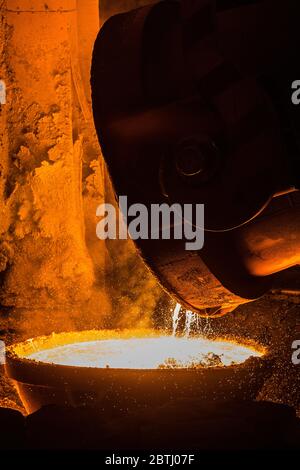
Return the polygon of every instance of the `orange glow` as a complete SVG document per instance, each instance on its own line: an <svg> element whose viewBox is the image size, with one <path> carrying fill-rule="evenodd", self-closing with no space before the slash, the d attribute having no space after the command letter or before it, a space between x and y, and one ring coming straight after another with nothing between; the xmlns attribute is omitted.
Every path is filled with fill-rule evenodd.
<svg viewBox="0 0 300 470"><path fill-rule="evenodd" d="M97 332L81 332L82 337L77 337L77 341L71 342L72 334L63 334L67 340L63 340L59 334L23 343L27 346L19 348L18 355L27 359L43 362L71 366L86 367L134 369L179 368L225 366L242 363L251 356L261 357L264 353L254 347L227 340L211 340L201 337L190 338L167 336L161 336L150 330L147 334L145 330L129 332L101 332L100 338L97 338Z"/></svg>

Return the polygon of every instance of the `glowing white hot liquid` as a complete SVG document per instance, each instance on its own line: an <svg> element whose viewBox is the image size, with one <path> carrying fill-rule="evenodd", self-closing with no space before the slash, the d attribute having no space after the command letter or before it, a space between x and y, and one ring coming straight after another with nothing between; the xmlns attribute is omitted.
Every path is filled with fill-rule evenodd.
<svg viewBox="0 0 300 470"><path fill-rule="evenodd" d="M148 369L154 369L166 365L173 367L191 367L199 365L207 366L216 365L211 362L211 354L217 355L218 365L225 366L242 363L251 356L261 356L262 354L254 349L240 344L223 341L213 341L202 338L193 338L166 336L154 337L102 340L74 343L35 352L26 357L39 361L56 364L82 367Z"/></svg>

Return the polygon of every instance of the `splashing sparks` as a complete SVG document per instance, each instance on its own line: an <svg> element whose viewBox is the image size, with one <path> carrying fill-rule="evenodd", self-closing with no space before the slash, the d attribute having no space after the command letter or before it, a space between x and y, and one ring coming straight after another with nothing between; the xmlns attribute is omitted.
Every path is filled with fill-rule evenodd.
<svg viewBox="0 0 300 470"><path fill-rule="evenodd" d="M91 341L69 344L32 353L27 358L48 363L81 367L146 369L167 368L181 368L223 366L242 363L251 356L260 356L261 353L250 347L227 341L213 341L202 338L192 338L165 336L155 337L134 338L126 339L114 339Z"/></svg>
<svg viewBox="0 0 300 470"><path fill-rule="evenodd" d="M247 360L250 356L259 357L263 355L265 351L254 347L223 339L212 340L203 336L206 329L199 324L197 315L191 311L186 311L177 303L172 314L172 334L167 336L153 330L127 330L123 332L101 331L95 331L76 333L76 340L72 333L65 333L26 342L25 349L20 348L19 353L22 357L46 363L69 366L123 369L193 368L206 367L219 367L240 364ZM182 334L178 337L178 327L180 319L185 315L185 321Z"/></svg>

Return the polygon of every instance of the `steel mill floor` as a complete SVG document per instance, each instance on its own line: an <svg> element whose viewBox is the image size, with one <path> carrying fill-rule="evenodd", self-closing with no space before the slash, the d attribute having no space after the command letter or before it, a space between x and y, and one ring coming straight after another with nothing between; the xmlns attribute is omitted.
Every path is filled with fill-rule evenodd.
<svg viewBox="0 0 300 470"><path fill-rule="evenodd" d="M100 412L92 408L73 408L53 406L44 407L26 418L16 410L0 409L1 428L6 430L0 442L0 449L44 449L51 450L64 449L131 450L175 449L204 450L281 449L291 450L300 449L300 421L290 407L264 402L200 402L186 398L161 407L146 410L141 413L134 413L122 415Z"/></svg>

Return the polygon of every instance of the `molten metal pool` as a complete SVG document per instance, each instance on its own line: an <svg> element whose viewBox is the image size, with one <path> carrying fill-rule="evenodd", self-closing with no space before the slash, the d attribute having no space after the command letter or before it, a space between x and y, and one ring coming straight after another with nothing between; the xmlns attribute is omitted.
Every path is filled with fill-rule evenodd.
<svg viewBox="0 0 300 470"><path fill-rule="evenodd" d="M102 408L114 408L122 411L160 404L179 398L196 396L205 399L245 399L255 397L264 379L269 364L263 347L226 340L217 340L213 341L200 337L187 338L181 337L163 336L158 332L146 330L115 331L103 330L55 334L26 341L9 347L5 366L7 375L14 380L20 396L27 411L31 412L46 404L90 405Z"/></svg>
<svg viewBox="0 0 300 470"><path fill-rule="evenodd" d="M41 362L58 364L68 366L86 367L134 369L181 368L223 366L242 363L251 356L260 357L262 353L250 347L227 341L212 341L202 338L182 338L165 336L154 338L145 337L141 338L113 339L83 342L75 343L35 352L25 357Z"/></svg>

